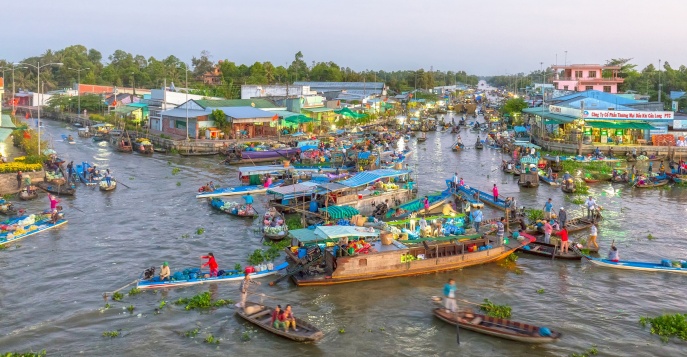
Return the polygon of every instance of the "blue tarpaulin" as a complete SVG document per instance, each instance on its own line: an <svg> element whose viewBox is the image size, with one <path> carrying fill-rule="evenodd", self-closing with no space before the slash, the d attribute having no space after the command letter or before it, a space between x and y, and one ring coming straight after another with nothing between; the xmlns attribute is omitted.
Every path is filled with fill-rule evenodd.
<svg viewBox="0 0 687 357"><path fill-rule="evenodd" d="M516 126L513 128L516 133L527 132L527 129L523 126Z"/></svg>

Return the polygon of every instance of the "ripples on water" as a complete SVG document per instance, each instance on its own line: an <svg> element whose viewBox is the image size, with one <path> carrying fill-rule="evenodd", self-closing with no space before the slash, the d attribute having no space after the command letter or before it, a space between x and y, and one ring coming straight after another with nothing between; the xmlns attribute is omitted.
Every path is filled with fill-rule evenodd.
<svg viewBox="0 0 687 357"><path fill-rule="evenodd" d="M231 307L207 312L187 311L175 306L153 313L161 300L171 301L209 290L215 297L238 299L238 284L205 285L141 294L111 303L112 308L101 313L103 294L133 281L144 268L168 261L173 269L200 264L199 256L212 250L221 266L245 265L248 254L261 246L251 223L211 211L208 204L192 197L199 186L211 180L220 185L238 184L236 168L217 164L218 158L186 158L156 154L152 157L112 152L106 144L78 138L76 146L55 141L55 149L77 163L86 160L111 169L122 184L115 192L103 193L94 188L79 187L76 198L62 198L70 220L68 226L27 238L0 254L0 351L48 350L51 356L100 355L148 356L153 355L274 355L276 349L283 356L318 355L485 356L557 356L581 352L596 344L603 356L674 356L684 354L684 343L664 343L638 326L639 317L684 311L684 276L630 272L593 267L584 262L563 262L522 256L516 264L523 274L517 274L494 263L453 272L318 288L296 288L286 281L269 288L265 279L259 290L280 301L268 300L269 304L293 304L296 312L324 330L326 336L319 344L297 344L269 335L236 318ZM590 190L605 209L605 220L600 224L599 242L604 253L614 239L623 258L648 261L687 257L683 220L687 209L685 189L673 187L666 190L641 190L601 183ZM540 208L548 197L553 197L556 209L563 205L574 215L583 212L565 201L561 190L547 186L520 190L515 180L498 171L502 154L492 149L451 152L455 134L429 133L427 142L418 145L413 138L408 145L418 150L410 159L410 167L417 167L420 193L444 189L444 180L457 170L467 184L487 190L496 182L502 195L515 196L522 206ZM513 307L513 318L560 330L565 335L558 344L531 346L462 331L460 348L456 344L455 328L433 318L428 297L441 294L441 287L450 276L456 279L462 299L478 302L485 298ZM46 197L19 205L37 211L47 207ZM60 123L45 123L55 138L68 131ZM209 333L223 340L218 346L208 346L201 341ZM462 140L470 147L475 141L474 134L462 129ZM202 332L193 340L182 336L184 332L199 327ZM102 332L121 329L121 336L113 339L101 337ZM240 335L250 327L252 340L242 343ZM131 303L136 307L133 315L121 309ZM194 235L199 227L205 228L205 234ZM486 208L486 216L500 215ZM173 176L175 166L182 170ZM650 232L656 239L646 239Z"/></svg>

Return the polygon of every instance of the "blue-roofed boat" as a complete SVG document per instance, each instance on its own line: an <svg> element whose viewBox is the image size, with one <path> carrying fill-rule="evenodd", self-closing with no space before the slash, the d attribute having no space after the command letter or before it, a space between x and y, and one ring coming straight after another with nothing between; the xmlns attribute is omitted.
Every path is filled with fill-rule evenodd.
<svg viewBox="0 0 687 357"><path fill-rule="evenodd" d="M544 171L540 170L538 172L540 181L552 186L560 186L561 184L555 180L551 178L548 177Z"/></svg>
<svg viewBox="0 0 687 357"><path fill-rule="evenodd" d="M223 275L216 277L211 277L205 278L205 274L209 275L209 271L202 271L198 268L190 268L173 273L170 280L160 281L159 276L155 276L149 279L144 279L144 273L142 273L137 283L137 288L142 289L151 289L170 288L194 285L206 283L212 283L240 281L246 277L244 272L235 270L225 271ZM266 269L254 272L250 274L252 279L265 277L277 274L281 270L287 268L288 262L284 262L271 268L273 269L267 269L271 266L266 265Z"/></svg>
<svg viewBox="0 0 687 357"><path fill-rule="evenodd" d="M70 144L75 144L76 142L72 136L73 135L68 135L62 134L61 136L64 142L66 142Z"/></svg>
<svg viewBox="0 0 687 357"><path fill-rule="evenodd" d="M202 192L196 195L196 198L208 198L224 196L229 196L244 195L249 193L254 194L258 194L265 193L268 189L281 186L285 182L282 180L273 182L269 187L264 187L264 185L248 185L234 186L216 189L210 192Z"/></svg>
<svg viewBox="0 0 687 357"><path fill-rule="evenodd" d="M90 178L90 173L87 171L92 168L90 164L86 162L82 162L81 164L75 164L75 170L81 182L87 185L97 185L100 180L100 177L94 177L93 181Z"/></svg>
<svg viewBox="0 0 687 357"><path fill-rule="evenodd" d="M591 257L587 255L583 255L589 262L595 265L610 268L629 270L633 270L655 272L663 272L687 274L687 263L681 261L679 267L674 267L671 260L665 260L660 263L629 261L623 261L623 260L616 262L606 259L597 258Z"/></svg>
<svg viewBox="0 0 687 357"><path fill-rule="evenodd" d="M407 218L413 213L425 212L423 203L425 196L423 196L399 205L393 208L389 209L383 218L383 220L401 220ZM451 191L448 189L441 192L429 194L426 195L429 201L429 206L428 213L434 213L439 208L441 208L449 199L452 195Z"/></svg>
<svg viewBox="0 0 687 357"><path fill-rule="evenodd" d="M463 196L466 201L470 202L473 207L483 207L485 203L490 206L498 209L505 210L506 206L505 200L498 198L497 201L494 201L493 195L483 191L467 186L458 186L458 192ZM447 185L450 185L451 181L450 180L446 180Z"/></svg>

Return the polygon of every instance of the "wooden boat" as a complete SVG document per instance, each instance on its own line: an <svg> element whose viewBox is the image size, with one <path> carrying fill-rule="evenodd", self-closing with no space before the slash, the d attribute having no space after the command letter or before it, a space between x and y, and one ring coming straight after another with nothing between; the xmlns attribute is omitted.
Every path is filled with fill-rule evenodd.
<svg viewBox="0 0 687 357"><path fill-rule="evenodd" d="M300 155L301 149L297 147L293 148L288 146L287 148L282 148L270 150L254 151L250 150L234 151L234 150L227 152L227 157L225 161L228 164L240 164L248 162L254 164L257 162L272 162L276 160L283 160L290 159L291 157Z"/></svg>
<svg viewBox="0 0 687 357"><path fill-rule="evenodd" d="M669 183L669 180L665 179L664 180L652 181L649 180L643 184L635 183L634 187L641 188L650 188L663 186Z"/></svg>
<svg viewBox="0 0 687 357"><path fill-rule="evenodd" d="M111 191L115 190L117 186L117 182L115 180L111 180L111 184L109 186L105 180L101 180L99 183L99 189L102 191Z"/></svg>
<svg viewBox="0 0 687 357"><path fill-rule="evenodd" d="M153 148L154 152L159 153L167 153L167 150L163 148L155 147Z"/></svg>
<svg viewBox="0 0 687 357"><path fill-rule="evenodd" d="M389 209L385 214L383 218L384 221L393 220L401 220L409 217L413 213L424 213L424 206L422 202L424 201L424 196L422 196ZM428 211L431 213L435 213L439 209L446 203L451 196L451 192L448 190L445 191L426 195L429 202L429 207Z"/></svg>
<svg viewBox="0 0 687 357"><path fill-rule="evenodd" d="M523 232L521 235L530 240L530 243L521 247L517 251L522 253L544 257L550 258L554 255L553 259L572 260L581 260L582 256L571 249L566 253L562 253L559 246L542 242L539 242L535 236Z"/></svg>
<svg viewBox="0 0 687 357"><path fill-rule="evenodd" d="M381 236L382 240L375 240L380 236L380 232L369 228L345 226L319 226L314 230L302 229L291 231L290 235L300 243L306 251L302 255L301 250L295 253L290 249L285 250L287 260L290 264L285 276L270 284L289 277L299 286L309 286L328 285L424 274L461 269L467 267L494 262L505 258L522 245L526 244L530 241L519 242L511 239L507 245L491 246L489 238L484 238L455 243L449 242L430 246L426 241L422 246L410 247L385 235ZM341 239L349 238L349 248L354 241L352 237L371 239L370 243L365 243L361 249L351 255L347 253L343 256L338 256L338 247L319 248L318 243L337 242ZM298 274L305 271L308 274Z"/></svg>
<svg viewBox="0 0 687 357"><path fill-rule="evenodd" d="M76 194L76 190L73 186L61 185L57 185L46 182L38 182L34 184L39 188L50 193L55 194L59 196L72 196Z"/></svg>
<svg viewBox="0 0 687 357"><path fill-rule="evenodd" d="M264 185L253 185L235 186L223 188L219 188L209 192L201 192L195 196L197 198L210 198L214 197L227 196L244 195L249 193L256 194L265 193L268 189L278 187L284 184L284 180L274 182L267 188L264 187Z"/></svg>
<svg viewBox="0 0 687 357"><path fill-rule="evenodd" d="M533 172L529 171L531 172L521 172L518 179L518 185L522 186L523 187L538 187L539 183L539 176L537 172Z"/></svg>
<svg viewBox="0 0 687 357"><path fill-rule="evenodd" d="M186 152L179 152L179 155L184 156L214 156L219 154L219 152L218 151L198 152L188 151Z"/></svg>
<svg viewBox="0 0 687 357"><path fill-rule="evenodd" d="M589 219L585 217L579 217L566 221L566 228L568 233L572 233L582 231L591 227L593 223L594 223L592 219ZM543 235L543 231L532 230L528 230L524 233L535 236ZM603 218L598 212L595 218L597 222L603 219Z"/></svg>
<svg viewBox="0 0 687 357"><path fill-rule="evenodd" d="M576 192L576 189L574 185L561 185L561 190L565 193L572 193Z"/></svg>
<svg viewBox="0 0 687 357"><path fill-rule="evenodd" d="M110 137L110 143L114 146L116 151L123 152L133 152L133 148L131 143L131 139L127 131L125 129L119 136L114 135Z"/></svg>
<svg viewBox="0 0 687 357"><path fill-rule="evenodd" d="M539 179L542 182L547 184L551 186L560 186L561 184L554 179L548 177L545 172L541 171L538 171Z"/></svg>
<svg viewBox="0 0 687 357"><path fill-rule="evenodd" d="M425 136L421 136L417 138L417 142L424 142L428 139Z"/></svg>
<svg viewBox="0 0 687 357"><path fill-rule="evenodd" d="M16 215L17 211L12 202L6 201L4 198L0 198L0 214L8 216Z"/></svg>
<svg viewBox="0 0 687 357"><path fill-rule="evenodd" d="M209 270L204 272L197 268L190 268L183 271L189 271L186 275L179 271L179 274L173 273L170 280L160 281L159 275L145 279L145 272L141 274L136 286L138 289L152 289L180 287L208 283L213 283L239 281L245 279L245 272L234 270L227 271L219 277L204 277L209 274ZM260 278L276 274L281 270L287 267L288 263L284 262L273 267L269 264L265 265L265 269L250 274L251 278ZM175 279L175 276L180 276L182 279Z"/></svg>
<svg viewBox="0 0 687 357"><path fill-rule="evenodd" d="M151 155L155 152L154 147L152 143L149 139L145 138L137 138L137 139L133 141L132 146L133 150L142 154L149 155Z"/></svg>
<svg viewBox="0 0 687 357"><path fill-rule="evenodd" d="M28 200L32 200L38 197L38 193L35 187L34 186L30 192L26 187L20 191L18 195L19 199L26 201Z"/></svg>
<svg viewBox="0 0 687 357"><path fill-rule="evenodd" d="M592 183L597 183L602 181L598 179L585 178L587 177L583 178L583 180L584 182L589 184Z"/></svg>
<svg viewBox="0 0 687 357"><path fill-rule="evenodd" d="M212 208L228 214L234 216L244 218L249 218L253 219L258 217L259 215L254 208L249 212L245 212L245 205L241 205L237 203L231 206L227 206L227 202L217 197L213 197L208 200L208 202Z"/></svg>
<svg viewBox="0 0 687 357"><path fill-rule="evenodd" d="M64 142L66 142L70 144L75 144L76 142L72 136L73 135L68 135L62 134L62 138Z"/></svg>
<svg viewBox="0 0 687 357"><path fill-rule="evenodd" d="M494 201L493 195L483 191L467 186L459 186L458 189L461 194L467 199L472 199L476 201L490 206L505 211L506 207L505 200L500 198Z"/></svg>
<svg viewBox="0 0 687 357"><path fill-rule="evenodd" d="M87 185L97 185L101 178L95 175L92 181L90 177L89 169L95 169L90 164L86 162L82 162L81 164L76 164L74 170L79 178L81 182Z"/></svg>
<svg viewBox="0 0 687 357"><path fill-rule="evenodd" d="M595 265L610 268L654 272L659 272L676 273L687 274L687 264L682 263L680 267L676 267L672 265L668 266L663 263L642 262L632 261L622 261L614 262L607 259L596 258L585 255L583 256L591 263Z"/></svg>
<svg viewBox="0 0 687 357"><path fill-rule="evenodd" d="M99 142L106 141L108 140L107 135L107 134L102 132L98 132L93 135L92 140L95 142Z"/></svg>
<svg viewBox="0 0 687 357"><path fill-rule="evenodd" d="M58 227L64 225L69 221L62 219L58 220L54 225L49 218L44 218L28 226L22 227L22 233L15 235L16 231L12 232L8 232L6 231L0 232L0 246L23 239L38 233Z"/></svg>
<svg viewBox="0 0 687 357"><path fill-rule="evenodd" d="M264 213L264 221L268 220L272 221L277 220L278 222L280 219L282 223L277 225L273 227L269 223L263 224L262 233L263 231L263 237L272 241L278 241L282 240L288 236L288 228L286 222L283 215L275 210Z"/></svg>
<svg viewBox="0 0 687 357"><path fill-rule="evenodd" d="M287 332L282 329L277 329L270 323L272 318L273 308L255 303L251 302L246 302L246 307L237 309L237 315L263 329L276 335L298 342L314 342L323 338L325 334L316 327L297 317L295 318L298 331L291 329Z"/></svg>
<svg viewBox="0 0 687 357"><path fill-rule="evenodd" d="M484 148L484 144L480 141L478 140L475 145L475 149L482 149Z"/></svg>
<svg viewBox="0 0 687 357"><path fill-rule="evenodd" d="M506 319L492 317L467 311L453 313L443 308L435 308L433 311L434 315L441 320L453 325L458 324L460 328L487 335L520 342L536 344L552 343L561 338L562 334L558 332L550 330L546 328Z"/></svg>
<svg viewBox="0 0 687 357"><path fill-rule="evenodd" d="M463 143L459 140L454 143L451 148L453 152L454 151L460 151L464 149L465 147Z"/></svg>

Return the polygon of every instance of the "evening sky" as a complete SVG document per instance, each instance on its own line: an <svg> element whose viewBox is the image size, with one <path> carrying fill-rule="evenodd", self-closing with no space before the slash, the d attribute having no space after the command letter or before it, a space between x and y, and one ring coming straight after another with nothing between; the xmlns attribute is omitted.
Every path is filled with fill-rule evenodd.
<svg viewBox="0 0 687 357"><path fill-rule="evenodd" d="M172 54L186 61L208 49L214 61L225 59L249 65L256 61L270 61L277 66L292 62L295 53L300 50L309 66L314 61L329 61L358 70L373 69L393 70L402 69L466 70L470 73L485 75L527 72L541 68L539 64L602 63L611 58L632 58L640 69L650 63L667 60L675 67L687 63L687 51L679 49L687 40L687 33L682 24L687 2L682 0L578 0L574 1L500 0L463 1L409 0L380 1L370 0L323 1L279 0L240 1L228 0L120 0L109 2L86 0L35 0L31 2L5 1L2 6L5 35L0 48L0 58L14 61L78 43L101 51L105 59L116 49L160 59Z"/></svg>

